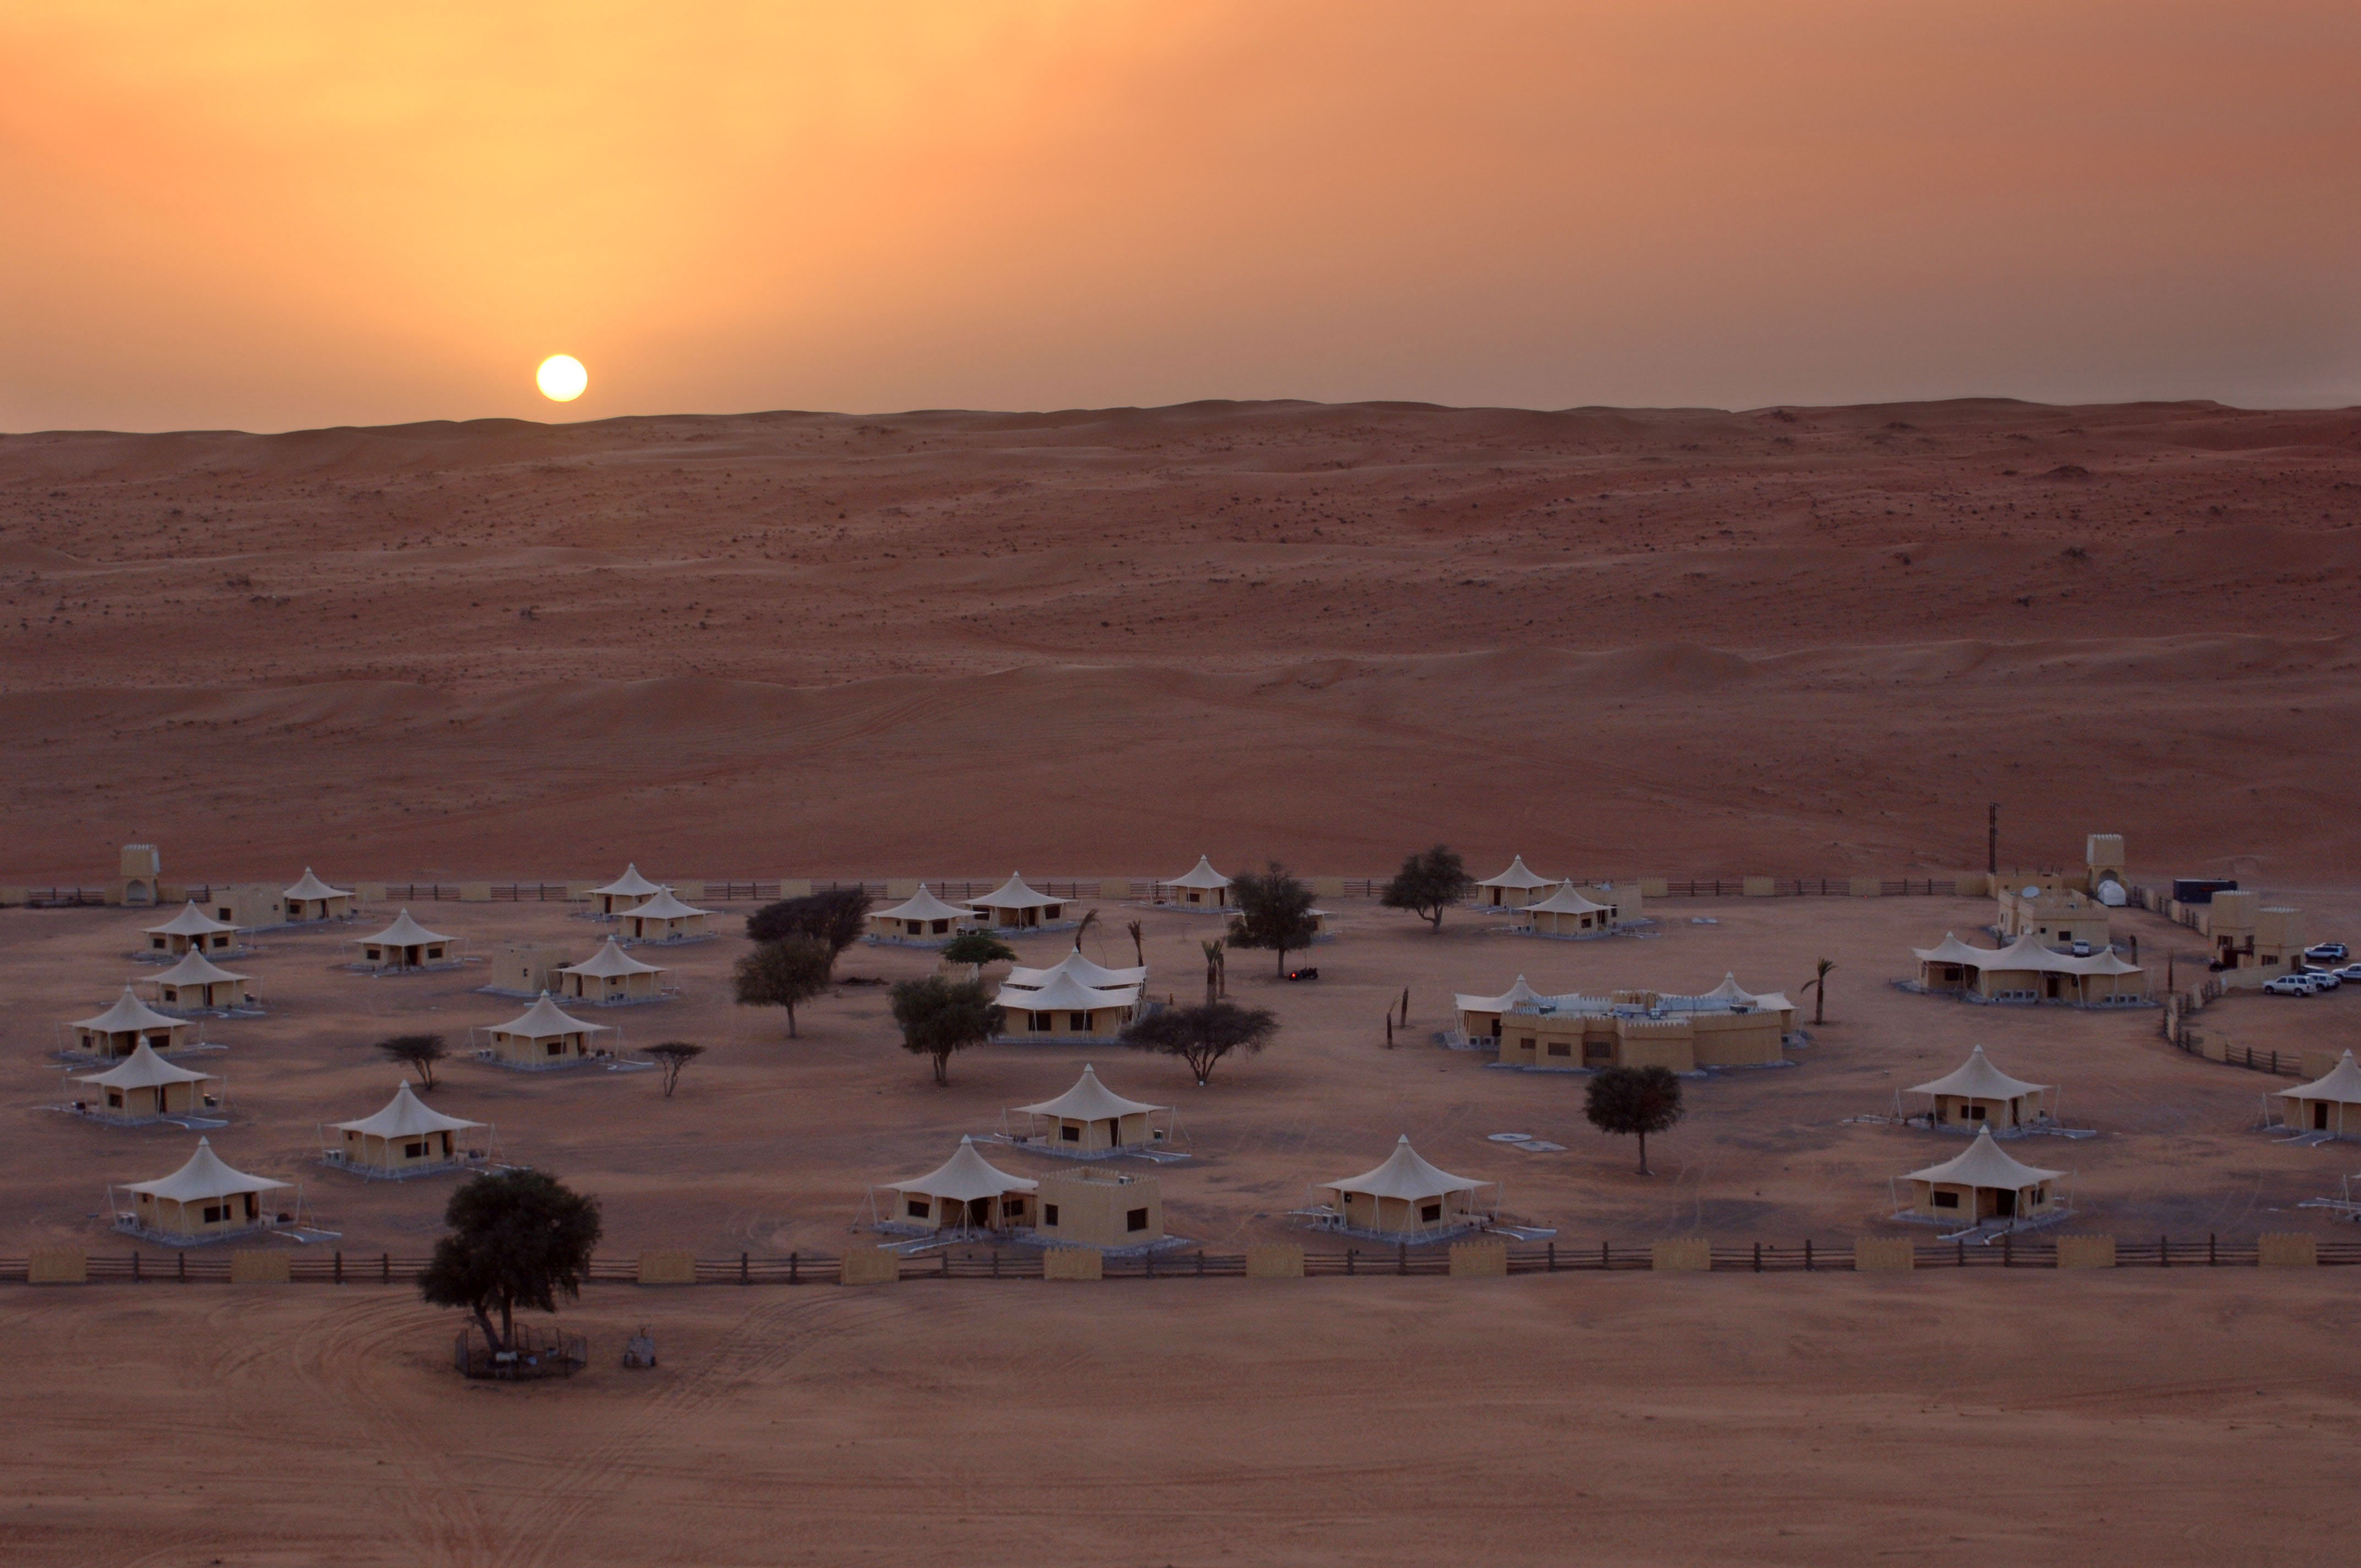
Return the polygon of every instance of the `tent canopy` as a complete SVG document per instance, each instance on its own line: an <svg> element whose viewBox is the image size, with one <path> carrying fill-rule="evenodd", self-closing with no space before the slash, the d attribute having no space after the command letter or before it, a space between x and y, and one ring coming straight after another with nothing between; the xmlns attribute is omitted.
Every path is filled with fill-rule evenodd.
<svg viewBox="0 0 2361 1568"><path fill-rule="evenodd" d="M662 891L661 885L650 881L637 872L635 863L629 863L623 875L608 885L591 890L593 896L607 896L645 898Z"/></svg>
<svg viewBox="0 0 2361 1568"><path fill-rule="evenodd" d="M508 1023L494 1027L493 1033L539 1039L550 1038L571 1033L593 1033L609 1031L609 1025L577 1020L564 1013L544 990L531 1008Z"/></svg>
<svg viewBox="0 0 2361 1568"><path fill-rule="evenodd" d="M1037 1190L1038 1182L1008 1174L990 1165L975 1148L971 1135L962 1135L959 1148L948 1162L924 1176L903 1181L883 1184L889 1190L932 1198L963 1202L1013 1193L1027 1193Z"/></svg>
<svg viewBox="0 0 2361 1568"><path fill-rule="evenodd" d="M1219 873L1211 864L1209 857L1201 854L1199 861L1187 872L1168 882L1165 885L1204 890L1219 890L1232 885L1232 880Z"/></svg>
<svg viewBox="0 0 2361 1568"><path fill-rule="evenodd" d="M482 1127L484 1124L444 1114L425 1105L414 1096L407 1081L399 1083L392 1100L381 1111L363 1119L333 1124L339 1130L389 1138L419 1135L440 1132L460 1132Z"/></svg>
<svg viewBox="0 0 2361 1568"><path fill-rule="evenodd" d="M1076 1084L1066 1092L1048 1102L1018 1107L1019 1112L1032 1115L1084 1121L1116 1120L1129 1114L1171 1110L1168 1107L1128 1100L1106 1089L1095 1074L1093 1067L1086 1063Z"/></svg>
<svg viewBox="0 0 2361 1568"><path fill-rule="evenodd" d="M1077 950L1071 952L1056 965L1039 969L1013 966L1007 979L1010 985L1030 990L1049 984L1060 976L1069 977L1083 986L1093 989L1116 989L1144 985L1148 971L1145 967L1112 969L1098 964Z"/></svg>
<svg viewBox="0 0 2361 1568"><path fill-rule="evenodd" d="M1378 1166L1356 1177L1323 1184L1334 1191L1414 1201L1462 1191L1473 1191L1491 1183L1456 1176L1440 1169L1417 1154L1405 1133L1389 1157Z"/></svg>
<svg viewBox="0 0 2361 1568"><path fill-rule="evenodd" d="M592 978L623 977L642 973L654 974L663 972L660 967L640 961L623 950L613 937L609 937L598 950L589 958L577 964L561 967L557 972L581 975Z"/></svg>
<svg viewBox="0 0 2361 1568"><path fill-rule="evenodd" d="M1064 899L1049 897L1030 888L1018 873L1012 872L1010 878L992 894L970 900L970 905L975 907L993 908L1038 908L1070 902Z"/></svg>
<svg viewBox="0 0 2361 1568"><path fill-rule="evenodd" d="M1971 1147L1949 1161L1908 1173L1910 1180L2015 1190L2035 1186L2064 1175L2061 1171L2030 1167L2013 1158L1993 1141L1990 1127L1981 1128Z"/></svg>
<svg viewBox="0 0 2361 1568"><path fill-rule="evenodd" d="M1523 1003L1538 1003L1548 999L1530 987L1524 976L1519 974L1509 991L1498 996L1489 997L1458 993L1455 996L1455 1006L1460 1012L1506 1013Z"/></svg>
<svg viewBox="0 0 2361 1568"><path fill-rule="evenodd" d="M1507 869L1494 876L1480 880L1476 885L1485 887L1497 887L1513 890L1527 890L1553 885L1553 879L1533 873L1518 854Z"/></svg>
<svg viewBox="0 0 2361 1568"><path fill-rule="evenodd" d="M237 930L234 925L214 920L202 912L192 900L165 924L144 928L146 934L159 935L201 936Z"/></svg>
<svg viewBox="0 0 2361 1568"><path fill-rule="evenodd" d="M911 898L891 908L873 912L873 916L911 921L929 921L940 919L968 919L973 917L972 910L950 905L929 892L922 883Z"/></svg>
<svg viewBox="0 0 2361 1568"><path fill-rule="evenodd" d="M1942 941L1930 949L1911 949L1921 962L1938 962L1981 968L1995 956L1998 950L1975 948L1960 941L1953 933L1947 931Z"/></svg>
<svg viewBox="0 0 2361 1568"><path fill-rule="evenodd" d="M177 962L155 977L153 983L185 985L208 984L245 981L249 976L223 969L213 963L193 948Z"/></svg>
<svg viewBox="0 0 2361 1568"><path fill-rule="evenodd" d="M176 1083L207 1081L217 1076L184 1069L158 1056L144 1038L123 1062L107 1071L90 1075L77 1075L76 1081L119 1089L147 1089Z"/></svg>
<svg viewBox="0 0 2361 1568"><path fill-rule="evenodd" d="M290 1184L237 1171L222 1161L211 1149L208 1139L201 1137L195 1151L183 1167L170 1176L149 1181L127 1184L125 1190L170 1201L187 1202L245 1193L256 1193L287 1188Z"/></svg>
<svg viewBox="0 0 2361 1568"><path fill-rule="evenodd" d="M1139 989L1137 985L1104 989L1087 987L1069 974L1058 973L1038 989L1025 989L1005 983L994 999L996 1006L1036 1012L1065 1010L1081 1011L1132 1006L1138 1000Z"/></svg>
<svg viewBox="0 0 2361 1568"><path fill-rule="evenodd" d="M2361 1104L2361 1066L2356 1065L2353 1053L2348 1048L2327 1075L2311 1083L2293 1089L2277 1091L2277 1097L2301 1100L2331 1101L2350 1104Z"/></svg>
<svg viewBox="0 0 2361 1568"><path fill-rule="evenodd" d="M624 917L655 919L676 919L708 915L711 913L689 905L676 897L669 888L661 888L642 905L621 912Z"/></svg>
<svg viewBox="0 0 2361 1568"><path fill-rule="evenodd" d="M2052 1087L2013 1078L1990 1063L1982 1047L1977 1045L1966 1063L1943 1078L1913 1087L1909 1092L2000 1100L2012 1100L2028 1094L2046 1091Z"/></svg>
<svg viewBox="0 0 2361 1568"><path fill-rule="evenodd" d="M1524 906L1527 913L1564 913L1567 914L1607 913L1607 906L1589 900L1576 889L1571 880L1561 883L1547 898Z"/></svg>
<svg viewBox="0 0 2361 1568"><path fill-rule="evenodd" d="M425 928L413 919L405 906L399 911L396 920L375 936L353 939L368 945L405 947L447 942L450 938Z"/></svg>
<svg viewBox="0 0 2361 1568"><path fill-rule="evenodd" d="M283 890L282 896L291 901L319 901L333 898L353 896L351 890L336 888L324 882L307 865L301 879L294 884Z"/></svg>
<svg viewBox="0 0 2361 1568"><path fill-rule="evenodd" d="M72 1026L81 1029L109 1034L188 1026L184 1022L156 1012L137 997L131 987L126 986L120 998L102 1014L75 1022Z"/></svg>

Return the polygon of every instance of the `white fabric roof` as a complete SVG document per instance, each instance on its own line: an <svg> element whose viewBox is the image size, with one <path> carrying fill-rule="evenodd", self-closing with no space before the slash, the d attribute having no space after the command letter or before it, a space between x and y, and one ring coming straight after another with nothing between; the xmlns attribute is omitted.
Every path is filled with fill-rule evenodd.
<svg viewBox="0 0 2361 1568"><path fill-rule="evenodd" d="M76 1080L112 1088L129 1089L151 1088L172 1083L202 1081L217 1076L184 1069L158 1056L144 1038L124 1061L107 1071L91 1075L78 1075Z"/></svg>
<svg viewBox="0 0 2361 1568"><path fill-rule="evenodd" d="M214 983L247 980L249 976L222 969L213 963L199 951L193 948L178 961L154 978L154 982L180 984Z"/></svg>
<svg viewBox="0 0 2361 1568"><path fill-rule="evenodd" d="M974 907L1014 908L1042 907L1054 904L1062 904L1070 900L1047 896L1030 888L1017 873L1012 872L1010 878L998 889L989 894L968 901Z"/></svg>
<svg viewBox="0 0 2361 1568"><path fill-rule="evenodd" d="M236 930L235 926L214 920L203 914L193 902L189 902L183 909L163 925L144 928L145 933L191 936L213 934Z"/></svg>
<svg viewBox="0 0 2361 1568"><path fill-rule="evenodd" d="M644 898L663 890L659 884L650 881L637 872L635 863L628 863L626 872L612 883L592 890L592 895L606 895Z"/></svg>
<svg viewBox="0 0 2361 1568"><path fill-rule="evenodd" d="M1088 1121L1110 1120L1135 1113L1165 1111L1172 1108L1133 1101L1113 1093L1096 1077L1093 1067L1086 1063L1075 1086L1051 1101L1017 1107L1018 1112L1038 1115Z"/></svg>
<svg viewBox="0 0 2361 1568"><path fill-rule="evenodd" d="M1553 879L1536 874L1527 867L1520 853L1514 857L1510 867L1495 876L1480 880L1476 885L1523 890L1552 885Z"/></svg>
<svg viewBox="0 0 2361 1568"><path fill-rule="evenodd" d="M1756 994L1748 992L1735 981L1733 971L1726 971L1724 980L1710 991L1701 993L1698 999L1730 1003L1752 1004L1760 1000Z"/></svg>
<svg viewBox="0 0 2361 1568"><path fill-rule="evenodd" d="M2013 1158L1994 1142L1989 1125L1981 1129L1969 1150L1943 1163L1909 1173L1910 1179L2000 1189L2018 1190L2059 1178L2064 1172L2030 1167Z"/></svg>
<svg viewBox="0 0 2361 1568"><path fill-rule="evenodd" d="M153 1010L137 997L131 987L126 986L120 998L104 1012L93 1017L73 1022L74 1027L110 1034L147 1029L187 1027L185 1021L167 1016Z"/></svg>
<svg viewBox="0 0 2361 1568"><path fill-rule="evenodd" d="M1547 898L1524 906L1527 912L1573 913L1604 913L1607 907L1586 898L1570 881L1560 884Z"/></svg>
<svg viewBox="0 0 2361 1568"><path fill-rule="evenodd" d="M2361 1066L2356 1066L2353 1053L2346 1049L2332 1070L2321 1079L2301 1087L2277 1092L2277 1097L2296 1099L2334 1101L2345 1103L2361 1103Z"/></svg>
<svg viewBox="0 0 2361 1568"><path fill-rule="evenodd" d="M962 1202L1016 1192L1031 1192L1037 1190L1038 1182L1008 1174L990 1165L974 1147L972 1136L962 1135L960 1147L949 1161L927 1175L907 1180L884 1184L889 1190Z"/></svg>
<svg viewBox="0 0 2361 1568"><path fill-rule="evenodd" d="M406 1080L398 1084L394 1096L381 1111L363 1119L333 1124L337 1129L386 1137L409 1136L439 1132L457 1132L481 1127L484 1124L443 1114L417 1100Z"/></svg>
<svg viewBox="0 0 2361 1568"><path fill-rule="evenodd" d="M1415 1152L1407 1135L1401 1135L1394 1150L1382 1164L1360 1175L1323 1185L1338 1192L1356 1192L1375 1197L1416 1201L1483 1187L1492 1184L1457 1176L1437 1168Z"/></svg>
<svg viewBox="0 0 2361 1568"><path fill-rule="evenodd" d="M1960 941L1953 933L1947 931L1944 939L1932 949L1912 949L1916 957L1923 962L1942 962L1981 968L1999 950L1976 948Z"/></svg>
<svg viewBox="0 0 2361 1568"><path fill-rule="evenodd" d="M372 937L352 940L373 944L403 947L449 941L448 937L427 929L413 919L404 906L390 926Z"/></svg>
<svg viewBox="0 0 2361 1568"><path fill-rule="evenodd" d="M669 888L661 888L642 905L622 912L627 916L658 919L675 919L712 913L690 906L676 897Z"/></svg>
<svg viewBox="0 0 2361 1568"><path fill-rule="evenodd" d="M610 936L592 956L577 964L562 967L557 972L577 974L598 978L663 972L660 967L640 961L620 948L615 938Z"/></svg>
<svg viewBox="0 0 2361 1568"><path fill-rule="evenodd" d="M1232 880L1220 873L1211 865L1209 857L1201 854L1200 860L1194 867L1183 875L1170 880L1165 885L1209 890L1216 890L1232 885Z"/></svg>
<svg viewBox="0 0 2361 1568"><path fill-rule="evenodd" d="M1535 1003L1550 1000L1532 989L1520 973L1509 991L1499 995L1488 997L1463 993L1455 994L1455 1008L1461 1012L1505 1013L1524 1003Z"/></svg>
<svg viewBox="0 0 2361 1568"><path fill-rule="evenodd" d="M1991 1065L1981 1045L1975 1047L1966 1063L1945 1077L1913 1087L1909 1092L2006 1100L2048 1090L2051 1086L2017 1080Z"/></svg>
<svg viewBox="0 0 2361 1568"><path fill-rule="evenodd" d="M282 896L291 900L318 901L335 897L352 897L352 891L335 887L320 880L308 865L301 879L294 884L283 890Z"/></svg>
<svg viewBox="0 0 2361 1568"><path fill-rule="evenodd" d="M508 1023L496 1026L492 1032L537 1039L548 1038L574 1032L606 1032L610 1026L574 1019L560 1009L544 991L531 1008Z"/></svg>
<svg viewBox="0 0 2361 1568"><path fill-rule="evenodd" d="M184 1202L240 1193L255 1193L289 1187L288 1183L239 1172L221 1160L211 1149L207 1139L201 1137L197 1148L183 1167L170 1176L152 1181L126 1184L126 1190Z"/></svg>
<svg viewBox="0 0 2361 1568"><path fill-rule="evenodd" d="M1085 986L1068 973L1058 973L1038 989L1029 990L1005 983L995 997L995 1005L1028 1011L1080 1010L1130 1006L1137 1001L1140 988L1136 985L1103 989Z"/></svg>
<svg viewBox="0 0 2361 1568"><path fill-rule="evenodd" d="M1143 985L1148 973L1146 967L1112 969L1098 964L1075 949L1057 964L1041 970L1013 966L1006 983L1024 989L1034 989L1049 983L1061 975L1069 976L1083 986L1095 989L1113 989Z"/></svg>
<svg viewBox="0 0 2361 1568"><path fill-rule="evenodd" d="M1932 949L1911 949L1920 960L1957 963L1989 970L2112 976L2144 972L2141 966L2125 961L2110 948L2082 958L2050 950L2030 933L2021 937L2005 948L1990 949L1970 947L1947 933L1944 942Z"/></svg>
<svg viewBox="0 0 2361 1568"><path fill-rule="evenodd" d="M965 919L972 917L972 910L949 905L932 894L922 883L914 895L903 903L888 909L873 912L873 916L905 920Z"/></svg>

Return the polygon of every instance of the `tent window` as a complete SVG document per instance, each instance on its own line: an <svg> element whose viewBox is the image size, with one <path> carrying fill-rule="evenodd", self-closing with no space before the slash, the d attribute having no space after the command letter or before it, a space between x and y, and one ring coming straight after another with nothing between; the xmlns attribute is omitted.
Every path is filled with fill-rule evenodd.
<svg viewBox="0 0 2361 1568"><path fill-rule="evenodd" d="M230 1211L226 1205L214 1204L205 1206L202 1212L203 1223L217 1223L230 1218Z"/></svg>
<svg viewBox="0 0 2361 1568"><path fill-rule="evenodd" d="M1045 1224L1049 1227L1056 1227L1060 1223L1060 1205L1053 1203L1045 1203L1042 1212Z"/></svg>
<svg viewBox="0 0 2361 1568"><path fill-rule="evenodd" d="M1085 1012L1075 1012L1071 1014L1071 1028L1076 1032L1087 1032L1089 1025L1089 1014Z"/></svg>
<svg viewBox="0 0 2361 1568"><path fill-rule="evenodd" d="M1135 1233L1145 1231L1148 1226L1148 1211L1143 1208L1127 1211L1126 1218L1126 1232Z"/></svg>
<svg viewBox="0 0 2361 1568"><path fill-rule="evenodd" d="M1060 1137L1062 1142L1078 1143L1081 1138L1081 1127L1065 1124L1060 1127Z"/></svg>
<svg viewBox="0 0 2361 1568"><path fill-rule="evenodd" d="M163 950L166 946L166 939L161 937L153 937L151 940L151 950Z"/></svg>
<svg viewBox="0 0 2361 1568"><path fill-rule="evenodd" d="M932 922L931 929L934 934L944 934L948 932L950 923L947 917L942 919L937 919Z"/></svg>
<svg viewBox="0 0 2361 1568"><path fill-rule="evenodd" d="M906 1204L907 1216L914 1218L927 1218L929 1212L929 1203L928 1200L920 1198L909 1198Z"/></svg>
<svg viewBox="0 0 2361 1568"><path fill-rule="evenodd" d="M410 1141L403 1146L404 1157L416 1158L424 1157L428 1151L428 1145L423 1141Z"/></svg>
<svg viewBox="0 0 2361 1568"><path fill-rule="evenodd" d="M1422 1206L1420 1212L1422 1223L1434 1223L1442 1218L1442 1206L1440 1202L1431 1202Z"/></svg>
<svg viewBox="0 0 2361 1568"><path fill-rule="evenodd" d="M1931 1203L1933 1207L1940 1209L1957 1209L1960 1205L1959 1193L1940 1190L1931 1193Z"/></svg>

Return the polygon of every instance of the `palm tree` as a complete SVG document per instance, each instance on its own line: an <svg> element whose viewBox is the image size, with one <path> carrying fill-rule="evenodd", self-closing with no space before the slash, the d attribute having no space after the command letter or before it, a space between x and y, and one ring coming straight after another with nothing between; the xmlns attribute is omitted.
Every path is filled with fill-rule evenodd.
<svg viewBox="0 0 2361 1568"><path fill-rule="evenodd" d="M1126 930L1135 945L1136 962L1138 967L1145 968L1143 926L1139 920L1135 919L1127 922Z"/></svg>
<svg viewBox="0 0 2361 1568"><path fill-rule="evenodd" d="M1205 959L1205 989L1206 1002L1209 1005L1217 999L1217 990L1224 950L1223 944L1217 940L1206 939L1201 944Z"/></svg>
<svg viewBox="0 0 2361 1568"><path fill-rule="evenodd" d="M1824 1023L1826 977L1838 966L1832 959L1822 958L1817 960L1815 980L1806 983L1805 988L1816 992L1815 1027Z"/></svg>
<svg viewBox="0 0 2361 1568"><path fill-rule="evenodd" d="M1087 911L1075 929L1073 942L1073 950L1079 953L1082 949L1083 936L1098 922L1099 911L1094 907Z"/></svg>

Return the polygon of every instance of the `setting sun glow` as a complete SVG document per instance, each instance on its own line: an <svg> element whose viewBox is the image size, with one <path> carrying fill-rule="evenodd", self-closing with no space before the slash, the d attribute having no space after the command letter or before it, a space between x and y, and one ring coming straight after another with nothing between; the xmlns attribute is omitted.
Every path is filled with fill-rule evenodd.
<svg viewBox="0 0 2361 1568"><path fill-rule="evenodd" d="M587 387L588 376L586 367L573 356L562 354L550 356L540 365L536 373L536 382L543 394L554 401L569 402L579 397Z"/></svg>

